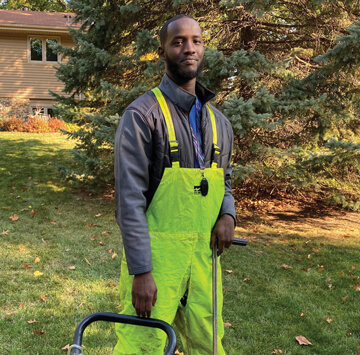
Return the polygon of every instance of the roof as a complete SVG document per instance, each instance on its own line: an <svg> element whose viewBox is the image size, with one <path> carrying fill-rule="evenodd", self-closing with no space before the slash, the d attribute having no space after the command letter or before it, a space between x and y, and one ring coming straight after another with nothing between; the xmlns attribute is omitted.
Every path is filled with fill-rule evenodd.
<svg viewBox="0 0 360 355"><path fill-rule="evenodd" d="M14 10L0 10L0 28L27 28L50 29L67 30L68 27L80 27L80 24L72 24L75 14L71 13L49 12L32 11Z"/></svg>

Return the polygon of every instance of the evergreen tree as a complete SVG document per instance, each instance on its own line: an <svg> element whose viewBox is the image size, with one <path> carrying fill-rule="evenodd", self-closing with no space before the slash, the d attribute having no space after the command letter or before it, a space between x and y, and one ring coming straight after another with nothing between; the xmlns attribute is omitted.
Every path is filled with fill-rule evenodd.
<svg viewBox="0 0 360 355"><path fill-rule="evenodd" d="M0 2L0 9L17 10L22 10L27 9L31 11L38 11L59 12L70 12L67 5L66 0L8 0L4 0Z"/></svg>
<svg viewBox="0 0 360 355"><path fill-rule="evenodd" d="M288 0L278 1L266 0L238 1L234 0L172 1L82 1L70 0L69 5L77 15L76 20L82 22L82 29L73 32L75 48L61 50L68 58L68 62L60 67L57 75L65 84L65 93L71 93L70 97L57 95L59 113L65 120L79 124L79 130L68 135L78 140L75 156L76 165L62 170L71 180L85 182L89 188L113 184L113 143L116 126L124 109L135 98L158 84L163 72L163 62L156 60L157 36L160 26L173 15L183 13L193 16L203 28L206 47L206 65L200 81L218 94L215 102L227 115L232 122L235 134L234 167L237 181L268 182L269 186L285 182L299 185L314 184L337 192L356 191L358 164L358 96L359 24L356 20L360 14L358 1L301 0L296 2Z"/></svg>

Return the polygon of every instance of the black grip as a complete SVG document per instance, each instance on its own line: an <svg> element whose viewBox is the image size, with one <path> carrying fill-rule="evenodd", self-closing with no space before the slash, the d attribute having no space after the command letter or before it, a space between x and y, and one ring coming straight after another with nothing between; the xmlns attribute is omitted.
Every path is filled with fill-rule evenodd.
<svg viewBox="0 0 360 355"><path fill-rule="evenodd" d="M246 239L234 238L233 242L232 243L233 245L246 246L248 242Z"/></svg>
<svg viewBox="0 0 360 355"><path fill-rule="evenodd" d="M110 322L130 324L134 325L158 328L162 330L168 335L169 341L167 348L165 350L164 355L173 355L175 351L176 345L176 335L172 327L167 323L163 321L157 319L147 318L143 318L113 313L103 312L98 312L89 315L82 320L78 325L75 331L73 345L81 346L83 332L88 325L96 321L105 321ZM71 351L71 355L78 355L80 352L80 350L74 347Z"/></svg>

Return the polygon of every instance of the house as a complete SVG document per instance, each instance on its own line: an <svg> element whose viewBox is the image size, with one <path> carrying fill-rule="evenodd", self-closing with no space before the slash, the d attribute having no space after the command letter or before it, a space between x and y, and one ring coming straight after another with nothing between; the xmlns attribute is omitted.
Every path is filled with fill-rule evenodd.
<svg viewBox="0 0 360 355"><path fill-rule="evenodd" d="M63 90L63 83L58 80L55 75L55 68L63 59L52 49L52 44L57 43L69 47L73 46L72 38L68 32L68 27L74 28L81 26L71 24L74 14L68 13L43 12L14 10L0 10L0 116L14 116L26 118L30 114L38 113L52 116L54 102L49 90L59 93Z"/></svg>

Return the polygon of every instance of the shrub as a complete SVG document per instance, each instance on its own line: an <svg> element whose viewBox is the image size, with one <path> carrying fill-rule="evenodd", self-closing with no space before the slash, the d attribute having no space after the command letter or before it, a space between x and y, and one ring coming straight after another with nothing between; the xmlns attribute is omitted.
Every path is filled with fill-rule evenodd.
<svg viewBox="0 0 360 355"><path fill-rule="evenodd" d="M60 129L67 130L66 124L61 120L57 118L52 118L46 121L40 117L36 116L31 116L25 121L20 118L13 117L7 118L3 118L0 122L0 131L17 132L43 133L58 132Z"/></svg>

